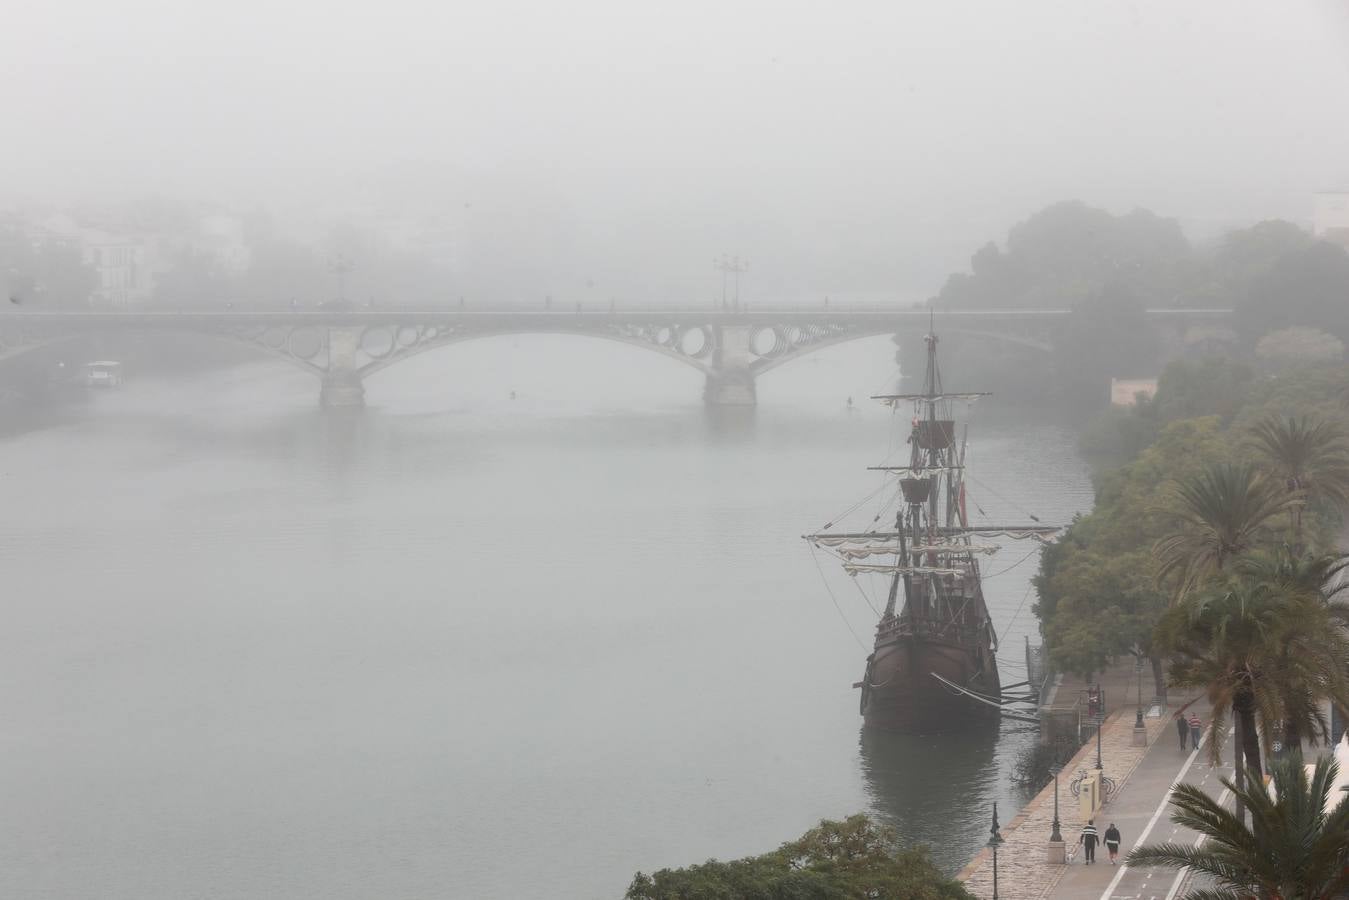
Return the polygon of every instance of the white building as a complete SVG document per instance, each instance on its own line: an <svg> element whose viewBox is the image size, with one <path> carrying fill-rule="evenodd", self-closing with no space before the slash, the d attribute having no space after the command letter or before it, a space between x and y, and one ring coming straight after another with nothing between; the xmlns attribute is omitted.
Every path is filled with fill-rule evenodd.
<svg viewBox="0 0 1349 900"><path fill-rule="evenodd" d="M124 308L149 302L153 296L155 284L155 260L157 255L152 242L134 237L98 233L89 235L83 243L83 254L85 262L93 267L98 279L91 301L92 305Z"/></svg>
<svg viewBox="0 0 1349 900"><path fill-rule="evenodd" d="M1313 234L1319 238L1349 247L1349 191L1327 191L1314 194L1313 217Z"/></svg>

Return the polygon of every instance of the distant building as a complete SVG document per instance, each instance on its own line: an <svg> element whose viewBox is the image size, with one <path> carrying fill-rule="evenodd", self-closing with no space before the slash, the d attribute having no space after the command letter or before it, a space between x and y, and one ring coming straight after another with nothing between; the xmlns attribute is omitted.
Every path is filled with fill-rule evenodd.
<svg viewBox="0 0 1349 900"><path fill-rule="evenodd" d="M1317 237L1349 248L1349 191L1328 191L1314 194L1313 219L1313 233Z"/></svg>
<svg viewBox="0 0 1349 900"><path fill-rule="evenodd" d="M243 221L237 217L222 213L214 213L201 217L198 221L195 235L188 241L194 251L206 254L228 274L237 275L245 273L251 265L252 255L245 239Z"/></svg>
<svg viewBox="0 0 1349 900"><path fill-rule="evenodd" d="M149 241L133 237L91 232L83 243L83 254L85 262L94 268L98 279L91 301L93 305L120 307L135 306L149 302L154 294L155 272L152 262L156 256L153 244Z"/></svg>
<svg viewBox="0 0 1349 900"><path fill-rule="evenodd" d="M1155 395L1157 388L1157 378L1123 379L1111 378L1111 406L1131 407L1137 405L1140 394L1147 399L1152 399Z"/></svg>
<svg viewBox="0 0 1349 900"><path fill-rule="evenodd" d="M96 284L89 298L90 305L125 307L147 302L153 294L158 257L155 241L144 236L113 231L91 226L66 213L56 213L24 222L22 230L34 246L59 245L77 248L83 263L93 270Z"/></svg>

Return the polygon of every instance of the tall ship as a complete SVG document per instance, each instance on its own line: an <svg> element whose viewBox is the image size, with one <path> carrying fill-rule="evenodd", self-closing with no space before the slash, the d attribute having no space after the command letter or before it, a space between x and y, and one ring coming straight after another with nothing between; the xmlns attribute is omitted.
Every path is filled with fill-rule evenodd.
<svg viewBox="0 0 1349 900"><path fill-rule="evenodd" d="M1060 529L1042 525L972 525L967 512L965 466L968 426L962 426L959 437L952 407L988 396L988 392L945 393L937 357L938 339L934 331L925 336L926 366L922 393L881 395L872 397L896 411L912 406L907 464L870 467L897 481L894 530L833 533L833 522L806 538L812 545L837 557L849 576L876 574L888 577L888 596L876 628L874 645L860 682L860 711L868 728L907 732L929 732L962 726L975 719L999 716L1004 700L997 662L998 639L983 594L979 558L999 551L995 538L1047 540Z"/></svg>

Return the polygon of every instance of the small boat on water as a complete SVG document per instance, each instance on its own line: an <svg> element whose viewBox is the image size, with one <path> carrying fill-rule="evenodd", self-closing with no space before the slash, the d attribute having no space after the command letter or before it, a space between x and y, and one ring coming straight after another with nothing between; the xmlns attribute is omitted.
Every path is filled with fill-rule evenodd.
<svg viewBox="0 0 1349 900"><path fill-rule="evenodd" d="M957 441L953 403L975 401L988 393L944 393L937 357L938 337L926 334L926 368L922 393L873 396L893 409L913 407L906 464L871 467L898 480L893 531L833 532L831 522L821 532L804 536L815 547L837 556L848 575L880 574L888 577L888 596L860 682L860 711L868 728L906 732L929 732L963 726L972 718L997 717L1005 701L997 664L997 635L985 603L978 557L996 552L1000 546L977 538L1048 540L1061 529L1036 523L1021 525L972 525L968 517L965 484L966 427Z"/></svg>
<svg viewBox="0 0 1349 900"><path fill-rule="evenodd" d="M84 382L87 387L116 387L121 385L122 381L121 363L114 361L95 361L84 364Z"/></svg>

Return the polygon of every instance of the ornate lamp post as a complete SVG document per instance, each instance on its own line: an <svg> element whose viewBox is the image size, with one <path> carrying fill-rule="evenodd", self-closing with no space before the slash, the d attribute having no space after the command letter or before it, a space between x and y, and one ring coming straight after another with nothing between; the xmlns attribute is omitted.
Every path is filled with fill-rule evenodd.
<svg viewBox="0 0 1349 900"><path fill-rule="evenodd" d="M1096 721L1096 738L1097 748L1095 768L1098 771L1102 770L1101 732L1103 727L1104 715L1103 711L1097 714Z"/></svg>
<svg viewBox="0 0 1349 900"><path fill-rule="evenodd" d="M1147 733L1144 721L1144 716L1142 704L1142 685L1143 657L1141 653L1137 656L1135 665L1137 680L1138 704L1132 738L1132 745L1136 747L1147 747Z"/></svg>
<svg viewBox="0 0 1349 900"><path fill-rule="evenodd" d="M991 849L993 866L993 889L992 900L998 900L998 862L997 857L998 847L1004 840L999 832L999 825L997 813L997 804L995 801L993 807L992 825L987 846Z"/></svg>
<svg viewBox="0 0 1349 900"><path fill-rule="evenodd" d="M1135 728L1145 728L1144 723L1142 707L1142 692L1141 681L1143 669L1143 658L1140 654L1136 659L1136 665L1135 665L1138 682L1138 704L1136 716Z"/></svg>
<svg viewBox="0 0 1349 900"><path fill-rule="evenodd" d="M1046 861L1051 865L1066 865L1066 848L1061 832L1059 813L1059 775L1062 770L1062 765L1056 762L1050 765L1050 770L1054 779L1054 815L1051 834L1047 846Z"/></svg>
<svg viewBox="0 0 1349 900"><path fill-rule="evenodd" d="M1059 814L1059 782L1058 777L1062 769L1061 764L1055 763L1050 768L1053 775L1055 788L1054 793L1054 815L1052 825L1052 832L1050 838L1052 842L1063 842L1063 838L1061 834Z"/></svg>

